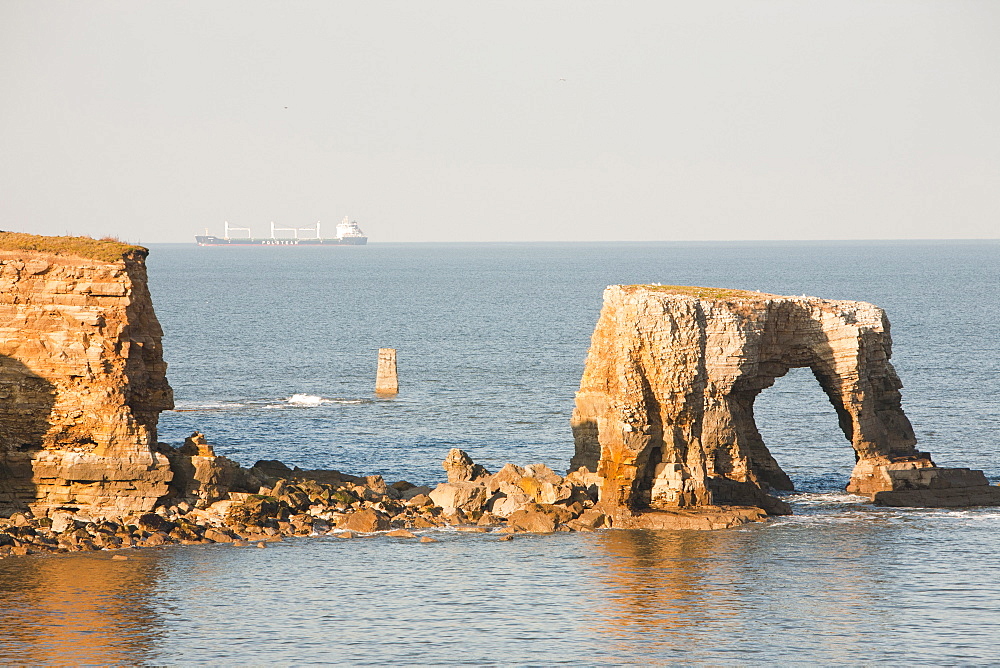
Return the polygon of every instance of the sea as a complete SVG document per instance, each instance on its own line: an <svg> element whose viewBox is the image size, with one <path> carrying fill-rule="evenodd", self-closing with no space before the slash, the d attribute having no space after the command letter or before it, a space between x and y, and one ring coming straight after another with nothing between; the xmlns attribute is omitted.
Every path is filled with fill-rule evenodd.
<svg viewBox="0 0 1000 668"><path fill-rule="evenodd" d="M796 369L759 396L755 414L766 444L797 487L786 496L795 514L735 529L708 532L612 530L497 539L494 535L430 529L434 544L381 536L351 540L322 536L288 539L264 549L215 545L133 550L126 561L112 561L110 552L0 559L0 662L7 664L172 665L439 665L805 665L1000 664L1000 509L882 509L844 491L855 457L824 394L808 369ZM568 420L606 285L652 283L710 286L873 302L886 310L892 325L893 363L903 382L903 405L920 442L939 465L981 468L993 482L1000 482L1000 241L860 241L850 242L371 244L361 247L198 247L193 244L151 245L149 279L177 409L160 415L159 440L177 445L195 430L203 432L218 452L248 466L261 459L433 485L445 479L440 461L455 446L492 471L506 463L543 463L563 473L574 451ZM394 399L373 395L378 350L397 348L400 392Z"/></svg>

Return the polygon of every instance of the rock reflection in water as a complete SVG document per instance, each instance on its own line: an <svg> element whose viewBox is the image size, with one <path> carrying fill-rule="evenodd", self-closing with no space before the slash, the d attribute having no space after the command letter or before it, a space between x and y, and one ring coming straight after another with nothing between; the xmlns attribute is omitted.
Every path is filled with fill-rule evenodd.
<svg viewBox="0 0 1000 668"><path fill-rule="evenodd" d="M880 597L879 579L872 571L873 552L879 552L878 539L860 525L826 528L771 525L737 531L695 532L612 531L601 534L598 543L607 555L596 563L605 598L599 602L604 633L618 645L617 652L623 657L634 657L637 638L654 656L699 661L794 660L800 651L827 661L848 662L858 659L858 642L902 621Z"/></svg>
<svg viewBox="0 0 1000 668"><path fill-rule="evenodd" d="M108 553L81 555L11 558L0 561L0 608L3 612L4 633L0 637L0 654L4 663L35 665L124 664L142 663L148 655L148 650L158 637L157 617L148 597L160 576L158 560L153 553L131 556L128 561L112 560Z"/></svg>

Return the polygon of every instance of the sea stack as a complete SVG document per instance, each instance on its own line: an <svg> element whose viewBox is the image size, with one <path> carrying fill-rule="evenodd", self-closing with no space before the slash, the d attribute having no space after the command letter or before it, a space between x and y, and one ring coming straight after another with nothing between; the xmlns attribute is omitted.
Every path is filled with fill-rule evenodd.
<svg viewBox="0 0 1000 668"><path fill-rule="evenodd" d="M396 350L389 348L380 348L378 355L377 375L376 380L375 393L382 395L393 395L398 394L398 383L396 357Z"/></svg>
<svg viewBox="0 0 1000 668"><path fill-rule="evenodd" d="M983 472L936 467L927 453L918 452L913 430L901 407L901 383L890 362L891 344L888 319L882 309L864 302L780 296L748 291L659 285L610 286L604 293L604 305L594 333L572 419L576 451L570 468L584 467L598 474L601 508L622 518L615 526L656 526L656 513L723 505L761 508L771 514L789 513L788 505L768 493L773 490L792 490L792 482L768 451L754 422L753 405L757 395L793 367L809 367L838 413L840 426L858 459L847 490L887 505L950 506L1000 504L1000 488L988 484Z"/></svg>
<svg viewBox="0 0 1000 668"><path fill-rule="evenodd" d="M172 474L166 457L156 451L156 430L159 412L173 408L172 392L166 378L161 346L162 331L152 308L145 268L146 249L111 240L96 240L79 237L47 237L0 232L0 515L28 507L39 517L57 509L105 514L148 511L167 490Z"/></svg>

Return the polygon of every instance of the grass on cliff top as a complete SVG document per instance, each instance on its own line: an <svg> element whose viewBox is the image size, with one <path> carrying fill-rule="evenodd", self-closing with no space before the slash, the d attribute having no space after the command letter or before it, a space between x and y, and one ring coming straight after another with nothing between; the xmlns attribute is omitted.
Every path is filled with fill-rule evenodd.
<svg viewBox="0 0 1000 668"><path fill-rule="evenodd" d="M640 288L652 291L690 296L701 299L729 299L733 298L748 299L760 299L772 296L766 293L752 291L733 289L704 287L649 284L628 286L634 288Z"/></svg>
<svg viewBox="0 0 1000 668"><path fill-rule="evenodd" d="M82 236L45 236L23 233L0 231L0 251L29 251L66 256L74 256L106 262L115 262L123 259L126 254L135 251L145 254L148 250L140 246L128 244L111 237L98 239Z"/></svg>

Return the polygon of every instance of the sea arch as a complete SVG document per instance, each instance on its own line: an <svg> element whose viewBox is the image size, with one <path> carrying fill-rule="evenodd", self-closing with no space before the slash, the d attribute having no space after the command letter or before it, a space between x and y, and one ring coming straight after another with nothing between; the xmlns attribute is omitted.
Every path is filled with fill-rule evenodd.
<svg viewBox="0 0 1000 668"><path fill-rule="evenodd" d="M772 513L788 512L787 506L768 492L791 488L791 481L767 449L754 421L753 406L757 396L792 368L809 367L836 410L840 426L855 452L856 462L848 489L862 494L884 489L883 470L896 464L911 467L934 467L927 455L916 450L913 430L901 407L900 381L892 365L888 320L881 308L862 302L779 296L756 292L672 286L611 286L606 290L604 305L592 340L572 420L576 451L570 468L586 467L600 476L600 502L605 508L638 511L722 504L759 506Z"/></svg>

